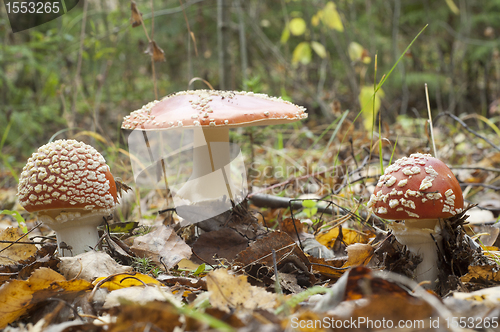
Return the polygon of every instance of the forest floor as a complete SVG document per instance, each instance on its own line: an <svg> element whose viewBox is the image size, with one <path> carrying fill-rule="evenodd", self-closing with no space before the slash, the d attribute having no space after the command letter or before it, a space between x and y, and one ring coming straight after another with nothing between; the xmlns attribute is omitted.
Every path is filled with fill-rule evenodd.
<svg viewBox="0 0 500 332"><path fill-rule="evenodd" d="M432 142L424 120L403 118L390 128L383 127L384 139L355 127L346 119L330 127L310 123L301 129L276 131L264 128L252 133L251 144L245 132L238 133L244 153L250 192L247 198L229 211L198 224L181 224L164 190L148 190L135 186L131 175L120 174L124 183L134 189L122 191L123 203L112 219L100 227L101 242L95 250L73 257L63 257L58 253L53 231L37 222L36 215L25 212L16 200L17 187L8 171L1 174L3 186L0 190L0 241L0 328L10 331L206 331L212 330L231 331L371 331L375 330L500 331L500 227L497 221L500 214L500 149L493 142L500 142L493 125L471 118L465 127L453 119L439 119L434 132L439 158L449 165L461 184L467 208L465 212L442 221L444 246L438 255L438 280L432 288L427 281L419 284L413 278L421 257L413 255L394 238L388 222L373 215L366 205L381 173L379 153L381 147L384 168L397 159L417 152L432 153Z"/></svg>

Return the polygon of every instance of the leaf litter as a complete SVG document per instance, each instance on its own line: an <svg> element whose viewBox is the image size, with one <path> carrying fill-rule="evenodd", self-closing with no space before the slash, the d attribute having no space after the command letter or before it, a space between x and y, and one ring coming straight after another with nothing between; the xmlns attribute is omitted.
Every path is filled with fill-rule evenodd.
<svg viewBox="0 0 500 332"><path fill-rule="evenodd" d="M253 181L254 191L269 195L256 195L222 216L199 226L178 227L177 217L161 219L154 207L162 206L162 195L152 195L142 202L153 218L140 218L132 212L125 222L114 222L105 229L99 249L71 258L60 258L52 241L29 242L47 231L42 225L34 236L23 237L17 226L0 232L3 250L0 254L5 259L0 266L0 328L16 331L53 327L65 332L72 329L101 331L143 331L146 327L163 331L184 330L262 330L270 327L278 331L287 330L300 320L311 331L322 330L308 325L316 321L370 320L375 321L422 320L424 330L454 331L445 322L455 317L478 318L493 323L500 313L498 290L500 284L498 224L491 217L498 218L500 197L494 189L497 163L494 158L488 163L480 156L487 156L490 148L484 146L470 160L475 160L478 168L456 174L466 190L467 199L492 213L477 215L473 224L468 222L469 211L443 221L443 245L439 257L440 272L438 285L434 291L426 290L412 280L419 257L412 254L393 237L385 222L371 215L364 205L380 173L376 154L369 158L370 139L358 131L350 131L347 119L336 132L338 143L348 133L353 143L338 145L332 153L311 149L299 142L296 147L288 146L287 154L298 163L308 167L307 172L257 178ZM397 147L384 143L383 150L389 155L402 156L421 149L423 139L412 140L399 137ZM477 136L458 142L460 148L447 155L447 164L458 165L468 157L468 144L477 146ZM263 149L256 156L256 165L278 165L286 160ZM308 173L312 166L322 164L336 165L328 169L333 173ZM306 205L290 197L305 197ZM442 127L440 136L451 135ZM447 144L441 144L440 150L449 151ZM398 126L388 136L393 138ZM18 223L11 217L12 227Z"/></svg>

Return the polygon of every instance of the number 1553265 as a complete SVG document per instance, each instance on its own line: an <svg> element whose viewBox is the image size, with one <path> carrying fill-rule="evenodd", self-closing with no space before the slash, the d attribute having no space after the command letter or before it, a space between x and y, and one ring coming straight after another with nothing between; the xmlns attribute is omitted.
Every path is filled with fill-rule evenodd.
<svg viewBox="0 0 500 332"><path fill-rule="evenodd" d="M28 14L38 14L55 13L59 13L60 9L60 3L61 2L57 1L51 2L49 1L45 2L5 2L7 12L8 14L12 13L17 14L17 13Z"/></svg>

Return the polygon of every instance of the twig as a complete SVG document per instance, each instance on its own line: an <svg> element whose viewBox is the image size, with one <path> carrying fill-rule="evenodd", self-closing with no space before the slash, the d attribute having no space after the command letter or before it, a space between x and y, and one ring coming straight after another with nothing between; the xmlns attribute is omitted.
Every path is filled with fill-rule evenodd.
<svg viewBox="0 0 500 332"><path fill-rule="evenodd" d="M282 295L283 293L280 282L279 277L277 265L276 252L273 248L272 251L272 255L274 271L275 279L275 290L277 294Z"/></svg>
<svg viewBox="0 0 500 332"><path fill-rule="evenodd" d="M4 248L0 250L0 253L6 250L11 247L15 244L19 244L20 240L27 236L27 235L33 231L41 225L41 223L37 223L32 229L31 228L28 232L24 234L18 239L9 245Z"/></svg>
<svg viewBox="0 0 500 332"><path fill-rule="evenodd" d="M155 56L151 55L151 59L152 63L151 64L152 68L152 72L154 88L155 99L158 100L158 94L157 83L155 67L155 62L154 57ZM154 7L153 0L151 0L151 39L155 40L154 39ZM154 50L153 53L154 55ZM162 161L163 163L163 158Z"/></svg>
<svg viewBox="0 0 500 332"><path fill-rule="evenodd" d="M264 188L261 189L255 192L249 194L248 197L250 198L257 194L280 187L285 186L295 181L297 181L307 179L311 177L315 177L322 174L326 173L334 169L339 166L332 166L327 169L326 170L310 174L308 174L298 177L293 177L283 182Z"/></svg>
<svg viewBox="0 0 500 332"><path fill-rule="evenodd" d="M454 115L448 112L444 112L437 116L435 120L436 121L441 115L445 115L450 117L459 123L468 131L474 135L480 138L486 142L498 151L500 151L500 147L496 146L495 144L485 137L472 129L464 122L461 119Z"/></svg>
<svg viewBox="0 0 500 332"><path fill-rule="evenodd" d="M500 191L500 186L488 185L489 184L479 183L460 183L460 185L465 187L469 186L474 187L483 187L489 189L495 190L496 191Z"/></svg>
<svg viewBox="0 0 500 332"><path fill-rule="evenodd" d="M438 156L435 143L433 131L433 127L431 111L430 106L429 96L427 83L425 83L425 91L427 107L428 113L430 130L432 145L433 145L434 157L437 158L438 158Z"/></svg>
<svg viewBox="0 0 500 332"><path fill-rule="evenodd" d="M500 172L500 169L498 168L479 167L474 166L451 166L450 169L462 169L475 170L479 170L493 172Z"/></svg>
<svg viewBox="0 0 500 332"><path fill-rule="evenodd" d="M75 315L77 317L82 320L83 320L78 311L75 307L69 304L69 303L62 299L58 298L47 298L46 301L54 301L59 302L63 304L72 310L72 311Z"/></svg>

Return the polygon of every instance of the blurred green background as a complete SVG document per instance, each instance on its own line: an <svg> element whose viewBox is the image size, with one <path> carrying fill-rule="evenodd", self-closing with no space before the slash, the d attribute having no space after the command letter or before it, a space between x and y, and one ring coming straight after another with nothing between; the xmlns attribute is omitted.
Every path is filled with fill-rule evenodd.
<svg viewBox="0 0 500 332"><path fill-rule="evenodd" d="M127 149L120 133L121 118L155 98L154 76L159 97L190 88L209 88L201 79L208 81L215 89L250 90L288 99L307 108L310 115L308 126L332 122L348 108L354 117L373 92L373 82L380 81L419 32L428 26L404 56L377 96L385 124L390 125L401 115L426 117L424 83L428 84L431 104L434 114L447 111L457 115L476 113L498 122L500 90L500 0L398 0L384 1L362 0L274 0L270 1L248 0L137 0L137 8L143 14L144 27L131 27L131 2L114 0L86 0L60 18L32 29L12 34L4 7L0 5L0 171L2 175L17 173L31 153L61 130L57 138L73 137L83 131L96 132L99 136L87 134L108 159L116 157L120 148ZM165 62L155 62L154 73L150 56L144 52L149 45L144 29L164 52ZM224 52L227 59L221 64L218 57ZM5 178L1 177L3 185L7 185ZM189 84L193 77L200 78Z"/></svg>

